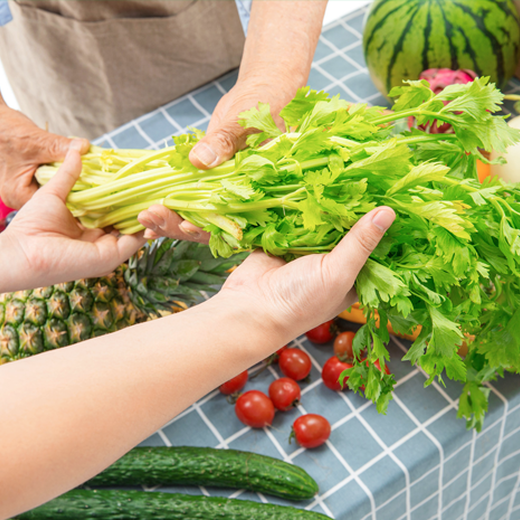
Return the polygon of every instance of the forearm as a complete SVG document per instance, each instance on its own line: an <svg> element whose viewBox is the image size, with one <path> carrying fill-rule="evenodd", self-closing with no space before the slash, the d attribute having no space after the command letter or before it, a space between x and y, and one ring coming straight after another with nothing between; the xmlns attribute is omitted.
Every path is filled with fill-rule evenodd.
<svg viewBox="0 0 520 520"><path fill-rule="evenodd" d="M287 1L262 0L253 2L248 32L239 74L239 80L245 77L254 77L259 81L272 82L272 78L284 78L289 81L283 82L287 87L294 90L306 84L312 61L322 26L322 22L327 2L323 0L307 1ZM286 94L292 96L294 92Z"/></svg>
<svg viewBox="0 0 520 520"><path fill-rule="evenodd" d="M198 399L225 381L263 359L290 339L286 333L272 328L260 314L258 320L252 321L253 309L238 302L216 296L210 301L177 315L138 325L122 331L59 350L53 351L0 367L0 394L6 396L0 407L0 518L4 519L45 501L85 481L110 464Z"/></svg>

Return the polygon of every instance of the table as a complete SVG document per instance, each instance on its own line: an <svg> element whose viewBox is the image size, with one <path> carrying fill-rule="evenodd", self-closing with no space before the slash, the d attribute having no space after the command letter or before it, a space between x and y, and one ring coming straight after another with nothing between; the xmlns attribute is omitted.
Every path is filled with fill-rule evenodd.
<svg viewBox="0 0 520 520"><path fill-rule="evenodd" d="M353 520L479 520L520 520L520 377L512 375L491 384L490 409L482 432L466 431L464 422L455 418L461 385L448 381L445 389L436 383L424 389L426 377L422 371L399 360L410 344L394 337L389 344L391 359L389 365L397 380L396 390L386 416L378 415L373 405L352 392L333 392L325 387L320 378L321 367L332 354L332 345L315 346L301 336L291 344L310 354L313 365L310 384L302 384L302 406L286 414L278 413L271 429L253 430L239 422L232 407L218 391L214 391L183 412L141 444L146 446L183 445L241 449L273 456L301 465L319 482L320 492L316 499L300 502L296 506L324 513L336 519ZM387 106L388 102L381 96L369 78L365 65L360 40L365 9L343 18L325 28L319 41L309 80L310 87L353 101ZM233 72L97 139L96 144L112 147L135 148L157 148L172 144L171 135L183 133L190 127L206 129L212 112L219 100L236 82L237 73ZM332 424L332 434L325 446L312 450L305 450L287 442L291 425L298 415L312 412L324 414ZM286 501L249 492L197 487L181 488L160 488L164 491L237 497L259 501L295 505ZM270 382L281 375L277 366L271 366L245 387L266 391ZM520 91L519 83L511 83L511 91Z"/></svg>

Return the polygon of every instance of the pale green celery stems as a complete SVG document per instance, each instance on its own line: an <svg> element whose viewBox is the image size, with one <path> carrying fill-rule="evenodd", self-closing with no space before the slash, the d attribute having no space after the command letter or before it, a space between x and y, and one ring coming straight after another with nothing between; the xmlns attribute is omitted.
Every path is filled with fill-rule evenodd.
<svg viewBox="0 0 520 520"><path fill-rule="evenodd" d="M135 217L142 211L147 209L154 204L161 204L163 199L152 199L136 204L117 209L95 220L95 223L93 227L100 228L115 224L129 218Z"/></svg>
<svg viewBox="0 0 520 520"><path fill-rule="evenodd" d="M177 173L171 168L163 168L159 170L153 170L149 172L141 172L123 180L109 182L101 186L87 190L83 193L71 194L68 200L72 203L79 203L86 202L90 200L97 200L104 196L106 196L136 186L143 186L144 182L152 181L158 178L169 178Z"/></svg>
<svg viewBox="0 0 520 520"><path fill-rule="evenodd" d="M462 188L466 190L466 191L475 192L479 191L479 189L473 187L466 184L462 183L459 181L448 177L444 177L441 182L454 186L457 186Z"/></svg>
<svg viewBox="0 0 520 520"><path fill-rule="evenodd" d="M140 203L120 208L111 212L96 220L96 227L105 227L137 215L142 211L149 208L151 206L157 204L163 205L168 208L174 210L181 210L201 212L216 212L217 208L211 204L198 204L191 201L185 201L175 200L168 198L157 198L155 199L147 200Z"/></svg>
<svg viewBox="0 0 520 520"><path fill-rule="evenodd" d="M285 132L287 133L283 133L257 149L257 150L262 151L267 150L271 148L279 142L283 137L287 138L292 141L295 141L300 137L301 133L297 132Z"/></svg>
<svg viewBox="0 0 520 520"><path fill-rule="evenodd" d="M137 221L136 220L136 225L132 226L126 228L120 229L120 233L125 235L129 235L134 234L141 231L145 229L145 227Z"/></svg>
<svg viewBox="0 0 520 520"><path fill-rule="evenodd" d="M95 154L102 155L107 153L111 156L125 157L129 157L133 159L153 155L157 150L133 149L124 149L120 148L116 149L99 147L95 145L91 145L89 152L84 155Z"/></svg>
<svg viewBox="0 0 520 520"><path fill-rule="evenodd" d="M314 168L322 166L325 166L329 164L329 157L328 155L321 157L316 159L312 159L307 161L303 161L299 166L300 166L302 170ZM296 164L289 164L291 165L282 166L278 169L286 171L294 171L298 168Z"/></svg>
<svg viewBox="0 0 520 520"><path fill-rule="evenodd" d="M243 239L243 233L241 229L237 223L230 219L224 216L217 213L210 213L204 216L209 223L213 224L231 235L239 241Z"/></svg>
<svg viewBox="0 0 520 520"><path fill-rule="evenodd" d="M116 176L114 180L120 179L125 177L140 170L141 167L150 161L165 157L169 155L175 151L175 146L172 146L153 153L138 160L129 164L121 169Z"/></svg>
<svg viewBox="0 0 520 520"><path fill-rule="evenodd" d="M221 165L225 168L218 167L211 170L181 171L175 170L170 167L166 167L158 169L139 172L119 180L111 180L110 182L84 192L71 195L70 203L78 204L92 200L95 203L104 203L103 197L112 194L116 194L133 187L141 189L146 189L146 183L154 180L160 178L168 179L168 184L172 186L183 183L187 181L195 181L202 180L207 181L223 179L234 175L234 161L233 165L229 164ZM219 173L219 175L207 175L215 172Z"/></svg>
<svg viewBox="0 0 520 520"><path fill-rule="evenodd" d="M329 138L329 140L335 143L340 144L348 148L352 146L353 145L358 146L362 143L338 136L333 136ZM365 145L373 141L370 141L366 143L361 144Z"/></svg>
<svg viewBox="0 0 520 520"><path fill-rule="evenodd" d="M451 124L453 121L453 117L449 118L444 115L434 112L424 110L416 109L412 109L400 112L395 112L389 115L385 116L369 121L371 123L377 125L388 123L390 123L398 119L403 119L412 116L416 117L419 116L428 116Z"/></svg>
<svg viewBox="0 0 520 520"><path fill-rule="evenodd" d="M126 219L126 220L118 222L114 227L119 230L122 230L134 227L138 225L141 225L138 221L136 217L134 218Z"/></svg>
<svg viewBox="0 0 520 520"><path fill-rule="evenodd" d="M141 198L147 196L151 193L161 190L164 196L180 193L191 190L191 188L198 188L198 183L186 183L178 182L172 183L172 177L161 175L158 179L110 194L106 196L97 198L89 198L89 200L80 202L82 207L88 210L106 208L115 205L120 205L127 204L135 198ZM203 188L207 190L222 188L222 186L208 183L204 183ZM68 201L72 203L79 201L73 198ZM180 185L182 188L175 188ZM205 191L201 188L201 192Z"/></svg>

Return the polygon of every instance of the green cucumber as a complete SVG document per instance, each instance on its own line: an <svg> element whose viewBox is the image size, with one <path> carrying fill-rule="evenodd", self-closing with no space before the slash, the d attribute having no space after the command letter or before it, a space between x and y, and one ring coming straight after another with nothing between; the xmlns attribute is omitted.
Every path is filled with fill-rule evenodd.
<svg viewBox="0 0 520 520"><path fill-rule="evenodd" d="M237 488L260 492L284 498L297 500L311 498L318 492L318 485L302 468L271 457L243 451L193 447L142 447L133 449L100 474L84 484L92 488L111 486L125 486L144 485L148 486L167 485L195 485Z"/></svg>
<svg viewBox="0 0 520 520"><path fill-rule="evenodd" d="M232 520L330 520L329 517L318 513L285 506L259 503L245 500L152 492L109 490L74 490L30 511L17 516L14 520L79 520L88 519L109 520L211 520L215 519Z"/></svg>

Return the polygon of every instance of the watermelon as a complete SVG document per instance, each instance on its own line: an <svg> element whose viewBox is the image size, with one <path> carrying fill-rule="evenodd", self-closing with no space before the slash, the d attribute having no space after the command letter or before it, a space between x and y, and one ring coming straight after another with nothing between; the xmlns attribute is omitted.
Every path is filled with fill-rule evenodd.
<svg viewBox="0 0 520 520"><path fill-rule="evenodd" d="M375 0L368 13L363 38L364 54L370 74L377 88L386 96L393 86L401 85L404 79L418 79L422 71L433 68L470 69L480 76L489 76L501 89L513 75L520 56L520 39L519 16L512 0Z"/></svg>

